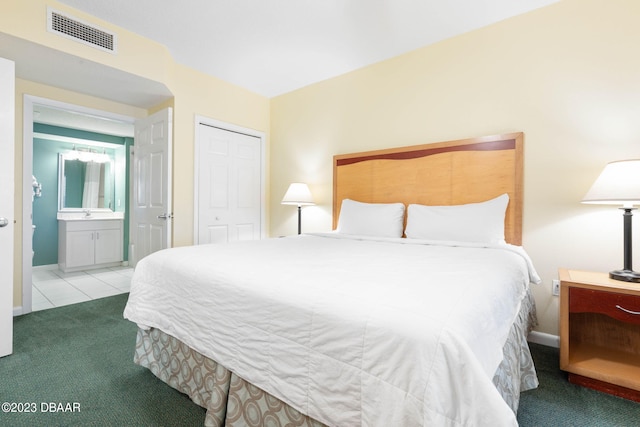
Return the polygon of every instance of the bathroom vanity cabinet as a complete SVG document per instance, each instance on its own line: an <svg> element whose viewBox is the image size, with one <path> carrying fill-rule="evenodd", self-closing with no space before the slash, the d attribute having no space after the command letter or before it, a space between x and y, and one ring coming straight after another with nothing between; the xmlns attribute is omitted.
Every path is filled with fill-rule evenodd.
<svg viewBox="0 0 640 427"><path fill-rule="evenodd" d="M74 219L72 220L58 220L59 234L59 245L58 252L59 268L64 272L69 272L121 265L123 258L123 219Z"/></svg>

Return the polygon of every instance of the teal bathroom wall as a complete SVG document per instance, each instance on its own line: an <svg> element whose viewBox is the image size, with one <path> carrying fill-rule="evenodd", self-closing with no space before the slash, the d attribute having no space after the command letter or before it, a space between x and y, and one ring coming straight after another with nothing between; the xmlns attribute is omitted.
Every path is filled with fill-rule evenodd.
<svg viewBox="0 0 640 427"><path fill-rule="evenodd" d="M58 203L58 154L71 150L75 144L47 138L47 135L68 137L81 140L106 142L125 146L125 153L129 153L129 148L133 143L133 138L115 136L48 125L34 123L34 133L40 134L38 138L34 138L33 145L33 173L42 186L42 196L34 199L33 206L33 223L36 227L33 243L34 255L32 266L58 264L58 225L57 221ZM124 200L118 199L114 211L124 212L124 234L123 248L124 260L128 260L129 232L129 214L126 208L129 204L129 156L125 154L126 167L124 179L116 179L120 184L120 193L124 195ZM106 153L113 157L115 152L106 148Z"/></svg>

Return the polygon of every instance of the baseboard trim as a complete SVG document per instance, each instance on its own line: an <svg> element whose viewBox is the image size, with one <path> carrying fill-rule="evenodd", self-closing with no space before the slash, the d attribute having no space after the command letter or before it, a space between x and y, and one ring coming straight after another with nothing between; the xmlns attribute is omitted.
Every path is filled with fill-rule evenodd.
<svg viewBox="0 0 640 427"><path fill-rule="evenodd" d="M23 314L23 311L22 306L17 306L19 307L13 307L13 317L15 317Z"/></svg>
<svg viewBox="0 0 640 427"><path fill-rule="evenodd" d="M536 331L533 331L528 335L527 340L530 342L538 344L556 348L560 348L560 340L559 336L545 333Z"/></svg>

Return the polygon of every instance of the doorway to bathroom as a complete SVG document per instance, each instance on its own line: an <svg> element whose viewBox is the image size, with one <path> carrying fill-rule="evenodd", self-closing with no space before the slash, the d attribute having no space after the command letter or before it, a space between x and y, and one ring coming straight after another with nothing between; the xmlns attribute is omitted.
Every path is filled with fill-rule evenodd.
<svg viewBox="0 0 640 427"><path fill-rule="evenodd" d="M25 97L24 120L25 141L23 171L24 175L23 204L23 312L78 302L128 291L131 269L126 267L127 258L129 213L128 209L130 160L128 153L133 143L135 118L35 97ZM58 216L60 212L71 213L77 212L95 215L111 213L121 215L123 224L121 247L123 263L98 269L62 272L58 268ZM69 160L71 154L96 157L88 163ZM95 203L84 206L80 200L90 198ZM83 175L76 183L72 183L74 175ZM62 173L63 165L67 165L68 173Z"/></svg>

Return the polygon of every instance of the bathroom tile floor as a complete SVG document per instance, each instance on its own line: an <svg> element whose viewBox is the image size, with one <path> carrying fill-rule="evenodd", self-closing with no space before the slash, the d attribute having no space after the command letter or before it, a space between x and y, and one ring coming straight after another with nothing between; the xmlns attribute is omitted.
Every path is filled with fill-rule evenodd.
<svg viewBox="0 0 640 427"><path fill-rule="evenodd" d="M130 288L130 283L133 272L133 267L114 267L69 273L65 273L57 269L53 269L48 266L33 268L32 275L32 311L37 311L119 294L128 292Z"/></svg>

